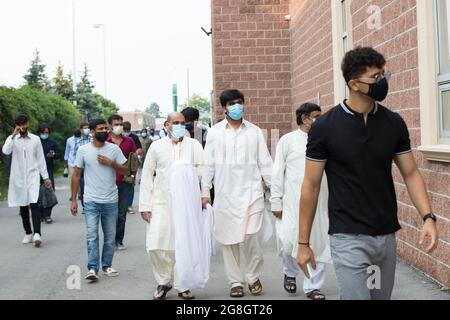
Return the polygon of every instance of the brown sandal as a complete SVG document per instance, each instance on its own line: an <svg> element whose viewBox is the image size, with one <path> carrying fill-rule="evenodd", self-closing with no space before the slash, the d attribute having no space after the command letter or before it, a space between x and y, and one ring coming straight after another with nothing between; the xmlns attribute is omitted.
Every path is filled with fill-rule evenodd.
<svg viewBox="0 0 450 320"><path fill-rule="evenodd" d="M195 296L193 296L192 292L189 290L186 291L178 293L178 297L179 297L185 300L190 300L195 299Z"/></svg>
<svg viewBox="0 0 450 320"><path fill-rule="evenodd" d="M316 289L312 291L305 295L310 299L313 300L326 300L325 296L321 291Z"/></svg>
<svg viewBox="0 0 450 320"><path fill-rule="evenodd" d="M260 281L259 278L256 282L251 285L248 286L250 291L252 295L257 296L255 295L260 295L262 292L262 286Z"/></svg>
<svg viewBox="0 0 450 320"><path fill-rule="evenodd" d="M239 298L244 296L244 288L241 286L235 286L237 287L232 287L230 291L230 297L235 298Z"/></svg>

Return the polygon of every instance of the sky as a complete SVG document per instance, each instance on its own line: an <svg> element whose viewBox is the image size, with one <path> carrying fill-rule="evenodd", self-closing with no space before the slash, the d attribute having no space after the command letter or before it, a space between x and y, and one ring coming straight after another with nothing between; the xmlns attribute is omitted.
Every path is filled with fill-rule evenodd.
<svg viewBox="0 0 450 320"><path fill-rule="evenodd" d="M60 61L66 73L72 73L73 65L73 35L72 2L75 1L75 15L76 69L79 76L85 62L91 72L91 78L96 86L95 90L105 96L103 34L102 29L93 28L96 23L105 25L106 55L107 97L115 102L122 111L143 110L153 102L158 102L164 115L172 109L172 83L178 83L178 104L185 103L188 95L188 68L189 70L189 94L197 93L209 100L212 87L212 70L211 39L201 29L209 30L211 26L210 0L31 0L1 0L0 5L0 85L17 87L23 84L23 76L29 67L35 49L39 50L49 78L53 78L57 66Z"/></svg>

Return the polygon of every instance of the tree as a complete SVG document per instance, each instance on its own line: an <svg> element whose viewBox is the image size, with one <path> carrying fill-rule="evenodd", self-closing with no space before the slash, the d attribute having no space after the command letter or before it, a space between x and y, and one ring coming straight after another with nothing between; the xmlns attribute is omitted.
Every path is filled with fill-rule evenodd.
<svg viewBox="0 0 450 320"><path fill-rule="evenodd" d="M95 94L95 97L97 101L98 115L100 118L107 119L112 115L118 113L119 109L115 103L105 98L101 95L99 94Z"/></svg>
<svg viewBox="0 0 450 320"><path fill-rule="evenodd" d="M157 118L161 117L160 106L155 102L154 102L150 104L150 106L145 109L145 112L156 118Z"/></svg>
<svg viewBox="0 0 450 320"><path fill-rule="evenodd" d="M70 101L74 101L75 97L75 93L73 90L73 81L71 75L69 74L65 77L64 72L62 65L61 66L60 62L56 70L56 74L53 80L53 86L52 91L57 94L58 94L63 97Z"/></svg>
<svg viewBox="0 0 450 320"><path fill-rule="evenodd" d="M26 85L42 90L46 91L50 91L50 84L47 77L45 73L45 65L41 62L39 50L35 49L34 56L27 74L23 77L26 81Z"/></svg>
<svg viewBox="0 0 450 320"><path fill-rule="evenodd" d="M89 121L95 117L99 115L99 110L97 106L98 102L93 92L94 86L89 79L89 69L85 63L83 73L78 84L77 85L76 96L75 98L77 107L80 111L80 112L85 118L85 120Z"/></svg>
<svg viewBox="0 0 450 320"><path fill-rule="evenodd" d="M208 99L200 96L199 94L193 94L189 100L187 105L185 104L184 104L180 106L180 110L182 110L189 106L189 107L193 107L199 110L200 115L199 122L203 123L205 125L209 124L211 121L211 105Z"/></svg>

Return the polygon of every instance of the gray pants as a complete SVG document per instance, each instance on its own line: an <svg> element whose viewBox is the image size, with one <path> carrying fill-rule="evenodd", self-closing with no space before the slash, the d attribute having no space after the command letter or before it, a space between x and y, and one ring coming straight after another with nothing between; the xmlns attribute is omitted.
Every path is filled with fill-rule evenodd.
<svg viewBox="0 0 450 320"><path fill-rule="evenodd" d="M379 236L372 236L357 234L335 234L330 236L331 254L337 278L340 294L340 298L344 300L390 300L395 278L396 256L396 245L395 234Z"/></svg>

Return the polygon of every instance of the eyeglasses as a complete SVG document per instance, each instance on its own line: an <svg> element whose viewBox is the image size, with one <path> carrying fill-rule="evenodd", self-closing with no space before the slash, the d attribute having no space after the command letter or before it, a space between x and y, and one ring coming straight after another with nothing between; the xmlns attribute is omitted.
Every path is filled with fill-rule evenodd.
<svg viewBox="0 0 450 320"><path fill-rule="evenodd" d="M389 81L392 75L392 73L388 71L386 71L382 73L378 73L372 76L373 77L367 77L365 78L363 77L359 79L368 79L372 80L376 83L378 83L384 79L385 79L388 81Z"/></svg>

